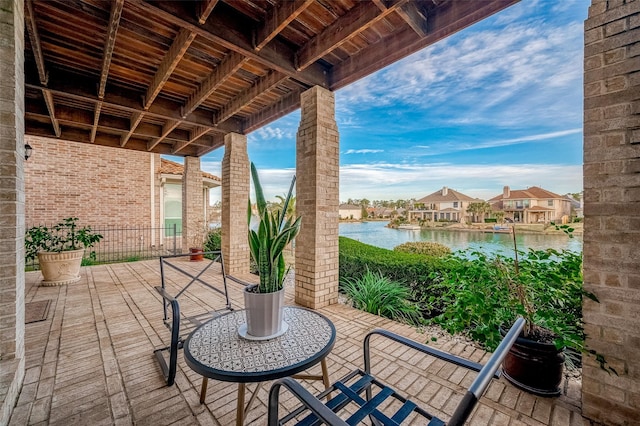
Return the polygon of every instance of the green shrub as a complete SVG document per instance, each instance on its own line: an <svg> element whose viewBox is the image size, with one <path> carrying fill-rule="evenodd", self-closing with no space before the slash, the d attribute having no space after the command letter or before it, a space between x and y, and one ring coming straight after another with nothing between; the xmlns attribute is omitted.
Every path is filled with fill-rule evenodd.
<svg viewBox="0 0 640 426"><path fill-rule="evenodd" d="M378 272L383 276L391 280L407 285L411 290L411 299L415 301L426 300L429 296L434 294L433 281L437 271L448 267L445 258L439 258L409 253L398 252L369 245L344 237L339 237L339 272L340 280L361 278L369 271ZM420 306L423 316L428 317L434 314Z"/></svg>
<svg viewBox="0 0 640 426"><path fill-rule="evenodd" d="M452 253L450 248L442 244L434 242L408 242L397 246L394 249L394 251L407 253L411 253L431 256L438 257L442 257L448 255Z"/></svg>
<svg viewBox="0 0 640 426"><path fill-rule="evenodd" d="M374 314L395 320L415 324L419 322L420 315L417 306L408 300L411 292L409 288L397 282L388 279L378 272L367 271L364 276L358 279L352 279L346 278L341 281L341 285L347 296L355 308Z"/></svg>
<svg viewBox="0 0 640 426"><path fill-rule="evenodd" d="M221 246L222 242L221 238L222 236L222 228L218 227L218 228L211 229L207 235L206 240L204 246L204 251L217 251L221 250Z"/></svg>

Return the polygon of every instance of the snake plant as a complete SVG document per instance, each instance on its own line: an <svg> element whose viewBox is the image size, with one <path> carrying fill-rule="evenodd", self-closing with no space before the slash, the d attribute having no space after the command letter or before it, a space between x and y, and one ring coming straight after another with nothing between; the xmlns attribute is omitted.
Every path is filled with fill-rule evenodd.
<svg viewBox="0 0 640 426"><path fill-rule="evenodd" d="M278 291L283 288L284 279L287 271L283 253L284 248L295 238L299 231L301 218L287 217L286 213L288 209L296 179L294 174L287 196L281 209L276 211L268 211L263 191L255 165L251 162L251 173L253 181L259 218L258 231L250 229L248 237L251 254L258 267L260 282L258 289L258 293L269 293ZM248 221L251 221L251 201L249 201L248 212Z"/></svg>

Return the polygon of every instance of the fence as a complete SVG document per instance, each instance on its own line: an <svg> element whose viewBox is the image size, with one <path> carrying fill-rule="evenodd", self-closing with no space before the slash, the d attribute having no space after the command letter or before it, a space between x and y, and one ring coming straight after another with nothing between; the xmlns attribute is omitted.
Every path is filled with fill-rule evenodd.
<svg viewBox="0 0 640 426"><path fill-rule="evenodd" d="M92 226L92 231L103 236L100 242L85 251L83 264L108 263L149 259L165 255L177 254L182 252L182 242L181 233L174 224L173 226L156 228L144 227ZM39 269L37 258L25 265L28 270Z"/></svg>

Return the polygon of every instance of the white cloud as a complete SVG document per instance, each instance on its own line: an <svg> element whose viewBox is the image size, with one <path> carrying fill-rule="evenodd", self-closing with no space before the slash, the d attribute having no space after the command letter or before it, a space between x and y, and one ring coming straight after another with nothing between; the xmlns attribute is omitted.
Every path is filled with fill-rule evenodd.
<svg viewBox="0 0 640 426"><path fill-rule="evenodd" d="M345 154L364 154L377 153L384 152L384 150L380 149L350 149L342 153Z"/></svg>

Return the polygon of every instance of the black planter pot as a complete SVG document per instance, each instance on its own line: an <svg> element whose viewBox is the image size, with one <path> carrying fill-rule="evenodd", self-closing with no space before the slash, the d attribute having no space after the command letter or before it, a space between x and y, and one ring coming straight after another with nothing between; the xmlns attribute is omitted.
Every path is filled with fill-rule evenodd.
<svg viewBox="0 0 640 426"><path fill-rule="evenodd" d="M517 387L534 394L547 397L558 396L561 392L560 386L561 382L565 357L562 349L557 349L553 343L542 343L519 337L503 361L503 372L506 379Z"/></svg>

